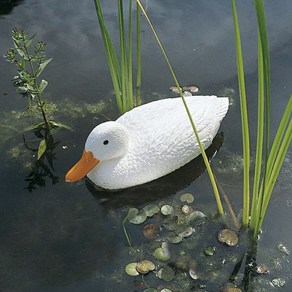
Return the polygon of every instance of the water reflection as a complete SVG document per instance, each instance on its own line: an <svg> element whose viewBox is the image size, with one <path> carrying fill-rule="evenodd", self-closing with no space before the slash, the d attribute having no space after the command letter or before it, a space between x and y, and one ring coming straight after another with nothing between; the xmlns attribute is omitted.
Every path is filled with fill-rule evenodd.
<svg viewBox="0 0 292 292"><path fill-rule="evenodd" d="M200 156L178 170L163 177L148 183L123 190L112 192L106 191L96 187L88 180L86 183L87 188L99 203L106 207L113 208L119 208L132 206L139 207L146 203L171 196L189 185L205 171L205 166L202 157ZM216 135L210 147L205 152L210 160L218 151L222 145L224 138L223 133L221 133Z"/></svg>
<svg viewBox="0 0 292 292"><path fill-rule="evenodd" d="M1 0L0 3L0 15L6 15L11 13L14 7L15 7L22 3L25 0Z"/></svg>
<svg viewBox="0 0 292 292"><path fill-rule="evenodd" d="M24 188L31 192L38 187L37 186L41 187L45 187L47 178L51 180L52 184L59 182L59 177L54 174L55 172L54 165L54 160L56 160L56 156L55 149L59 142L59 141L55 142L52 134L45 129L42 129L46 131L43 135L40 130L35 130L34 135L38 138L37 142L41 141L38 139L45 139L46 143L46 148L42 156L38 159L33 162L31 166L31 171L25 180L29 184ZM34 156L37 156L38 148L34 148L30 146L23 135L25 145L28 150L34 153Z"/></svg>

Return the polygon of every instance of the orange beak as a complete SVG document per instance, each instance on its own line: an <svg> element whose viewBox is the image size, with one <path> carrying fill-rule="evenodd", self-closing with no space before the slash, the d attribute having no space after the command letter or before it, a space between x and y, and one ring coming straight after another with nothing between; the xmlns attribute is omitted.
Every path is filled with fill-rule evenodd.
<svg viewBox="0 0 292 292"><path fill-rule="evenodd" d="M85 149L81 158L67 173L65 177L65 181L68 182L73 182L81 180L82 178L86 176L88 172L92 170L100 161L95 158L94 157L92 152L86 152Z"/></svg>

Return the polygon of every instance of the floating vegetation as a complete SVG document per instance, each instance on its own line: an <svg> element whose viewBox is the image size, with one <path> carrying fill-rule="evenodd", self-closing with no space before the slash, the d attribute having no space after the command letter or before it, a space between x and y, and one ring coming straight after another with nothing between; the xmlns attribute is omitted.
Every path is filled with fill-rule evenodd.
<svg viewBox="0 0 292 292"><path fill-rule="evenodd" d="M204 249L204 253L208 256L213 256L215 252L216 248L213 246L209 246Z"/></svg>
<svg viewBox="0 0 292 292"><path fill-rule="evenodd" d="M168 247L166 243L167 242L163 242L161 246L156 249L155 248L154 254L155 258L160 261L168 261L170 259L171 255Z"/></svg>
<svg viewBox="0 0 292 292"><path fill-rule="evenodd" d="M259 274L267 274L269 273L269 269L267 265L265 264L258 264L256 267L256 272Z"/></svg>
<svg viewBox="0 0 292 292"><path fill-rule="evenodd" d="M139 274L140 273L136 270L137 264L138 263L131 263L127 264L127 265L125 269L126 273L131 276L138 276Z"/></svg>
<svg viewBox="0 0 292 292"><path fill-rule="evenodd" d="M151 271L155 270L155 264L152 262L148 260L143 260L139 262L138 262L136 266L136 270L141 274L146 274L150 272Z"/></svg>
<svg viewBox="0 0 292 292"><path fill-rule="evenodd" d="M271 283L272 283L274 287L280 288L284 286L286 282L283 278L278 277L273 279L272 279Z"/></svg>
<svg viewBox="0 0 292 292"><path fill-rule="evenodd" d="M184 95L192 95L192 93L195 93L199 91L199 88L198 87L194 85L189 85L191 86L185 86L182 88L179 89L182 90ZM177 86L170 86L169 89L171 91L174 93L179 94L179 90L178 90Z"/></svg>
<svg viewBox="0 0 292 292"><path fill-rule="evenodd" d="M175 276L175 272L171 267L167 266L166 266L162 268L158 271L157 276L161 279L166 282L172 282L170 281L174 280Z"/></svg>
<svg viewBox="0 0 292 292"><path fill-rule="evenodd" d="M154 223L150 223L146 225L145 224L143 231L144 236L149 239L154 239L158 237L160 230L160 226L158 224Z"/></svg>
<svg viewBox="0 0 292 292"><path fill-rule="evenodd" d="M252 289L262 288L268 290L271 286L284 285L283 279L273 272L289 269L288 249L281 243L265 254L257 255L266 263L258 263L254 260L248 261L243 261L248 249L247 245L249 240L248 233L242 233L239 241L238 234L232 230L221 225L214 221L212 217L207 217L202 211L197 209L194 200L189 201L194 196L189 193L183 195L179 194L169 200L147 205L139 209L131 208L127 216L129 222L133 221L136 227L141 230L142 237L147 239L134 248L136 252L131 254L130 266L126 269L126 273L138 277L143 277L141 282L148 284L143 291L163 291L167 289L171 291L190 291L194 290L239 292L247 288L246 284ZM247 280L245 274L248 269L252 272ZM145 224L136 224L142 216ZM265 278L267 274L271 275L271 279ZM285 254L279 257L279 251ZM274 285L270 280L273 279ZM229 249L236 246L237 248Z"/></svg>
<svg viewBox="0 0 292 292"><path fill-rule="evenodd" d="M145 212L147 216L147 217L151 217L158 213L160 210L158 206L154 204L150 204L146 206L143 209Z"/></svg>
<svg viewBox="0 0 292 292"><path fill-rule="evenodd" d="M231 283L227 283L223 285L220 288L220 292L241 292L242 290L235 285L236 284Z"/></svg>
<svg viewBox="0 0 292 292"><path fill-rule="evenodd" d="M287 255L291 254L290 253L289 249L281 243L280 243L278 244L277 245L277 249L281 252Z"/></svg>
<svg viewBox="0 0 292 292"><path fill-rule="evenodd" d="M161 213L166 216L169 215L173 214L174 212L174 208L172 206L168 205L163 205L161 208Z"/></svg>
<svg viewBox="0 0 292 292"><path fill-rule="evenodd" d="M229 246L234 246L238 244L238 236L233 230L229 229L222 229L218 234L218 240L223 243L227 244Z"/></svg>
<svg viewBox="0 0 292 292"><path fill-rule="evenodd" d="M180 197L181 202L185 202L190 204L194 202L194 196L190 193L184 193L186 194L182 194Z"/></svg>

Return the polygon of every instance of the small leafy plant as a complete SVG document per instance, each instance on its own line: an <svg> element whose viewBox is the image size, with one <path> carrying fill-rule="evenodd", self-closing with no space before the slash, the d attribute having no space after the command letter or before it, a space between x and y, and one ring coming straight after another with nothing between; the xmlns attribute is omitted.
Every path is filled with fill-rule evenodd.
<svg viewBox="0 0 292 292"><path fill-rule="evenodd" d="M68 126L48 119L46 112L46 99L42 96L48 84L46 80L42 79L40 80L41 75L49 63L51 62L52 58L46 59L44 47L45 47L45 43L41 42L34 43L35 35L30 37L25 31L18 29L12 29L12 36L14 48L9 49L4 58L11 63L16 65L18 67L17 74L12 79L18 93L28 100L28 110L32 115L36 110L41 114L43 121L25 129L21 132L34 131L35 136L41 140L38 147L38 159L40 159L45 152L49 143L52 139L51 134L51 130L60 127L70 129ZM32 49L32 44L34 45Z"/></svg>

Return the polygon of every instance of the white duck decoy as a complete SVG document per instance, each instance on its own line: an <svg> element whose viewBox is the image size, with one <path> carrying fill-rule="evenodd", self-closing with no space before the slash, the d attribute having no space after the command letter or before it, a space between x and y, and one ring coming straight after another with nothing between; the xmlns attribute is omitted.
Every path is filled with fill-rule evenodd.
<svg viewBox="0 0 292 292"><path fill-rule="evenodd" d="M95 127L89 135L85 144L85 149L81 158L66 174L65 181L70 182L78 181L86 176L96 185L106 189L121 189L145 183L166 175L183 166L198 156L201 152L181 98L169 98L156 101L137 107L124 114L115 121L105 122ZM221 122L227 112L229 105L228 97L219 98L215 96L186 96L186 101L195 124L204 149L209 147L219 128Z"/></svg>

